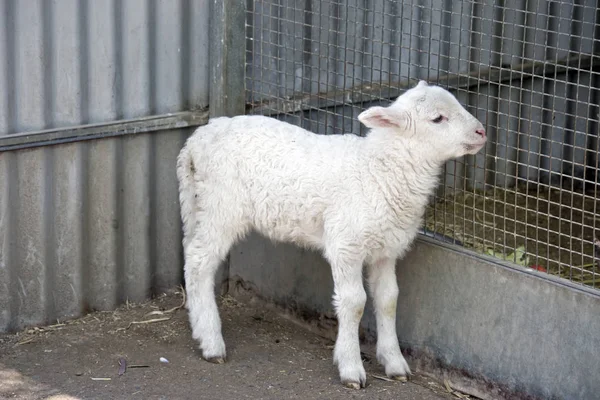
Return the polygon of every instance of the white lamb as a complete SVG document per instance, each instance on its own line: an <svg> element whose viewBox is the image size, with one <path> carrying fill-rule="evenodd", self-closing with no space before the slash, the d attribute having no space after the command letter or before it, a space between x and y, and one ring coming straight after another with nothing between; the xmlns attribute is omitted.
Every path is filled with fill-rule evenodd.
<svg viewBox="0 0 600 400"><path fill-rule="evenodd" d="M185 275L189 314L193 338L199 340L204 359L217 363L225 362L226 352L214 291L216 270L233 245L253 229L276 241L285 241L320 250L331 265L334 287L333 301L339 325L333 360L338 366L341 382L348 387L358 389L366 385L366 376L360 355L358 330L366 299L362 276L366 264L368 285L373 297L377 328L376 354L388 377L404 381L411 372L400 350L396 330L396 312L398 289L395 273L395 260L403 256L417 235L428 200L436 188L441 167L450 159L478 152L487 142L483 125L462 107L453 95L443 89L422 81L387 107L370 107L357 118L371 130L366 137L351 135L318 135L293 125L263 116L242 116L212 119L208 125L198 128L186 143L178 158L177 170L184 235Z"/></svg>

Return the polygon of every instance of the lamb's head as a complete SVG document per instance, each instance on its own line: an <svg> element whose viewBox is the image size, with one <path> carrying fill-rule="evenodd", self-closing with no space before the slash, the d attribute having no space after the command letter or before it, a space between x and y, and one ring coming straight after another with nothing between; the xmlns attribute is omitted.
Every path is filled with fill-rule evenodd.
<svg viewBox="0 0 600 400"><path fill-rule="evenodd" d="M429 85L424 81L420 81L417 85L403 94L393 103L387 107L371 107L360 114L358 118L364 125L373 130L378 130L383 135L406 138L420 147L427 150L431 156L443 161L469 154L475 154L485 145L486 136L483 124L467 111L449 91L437 86Z"/></svg>

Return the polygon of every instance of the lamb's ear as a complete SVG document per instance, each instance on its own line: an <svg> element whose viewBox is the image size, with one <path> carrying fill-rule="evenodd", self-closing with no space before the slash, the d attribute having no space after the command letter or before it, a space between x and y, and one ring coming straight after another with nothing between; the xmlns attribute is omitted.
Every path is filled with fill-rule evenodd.
<svg viewBox="0 0 600 400"><path fill-rule="evenodd" d="M428 86L428 83L425 81L424 80L420 80L416 86L417 88L426 87Z"/></svg>
<svg viewBox="0 0 600 400"><path fill-rule="evenodd" d="M403 114L385 107L375 106L363 111L358 117L359 121L369 128L400 128L405 126L405 119Z"/></svg>

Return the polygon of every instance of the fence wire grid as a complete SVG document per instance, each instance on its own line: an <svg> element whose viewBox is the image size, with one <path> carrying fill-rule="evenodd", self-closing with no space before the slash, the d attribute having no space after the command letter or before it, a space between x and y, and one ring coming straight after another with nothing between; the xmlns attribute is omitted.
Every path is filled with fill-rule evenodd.
<svg viewBox="0 0 600 400"><path fill-rule="evenodd" d="M600 70L600 48L599 5L597 1L501 0L492 1L408 0L248 0L247 7L246 92L248 113L269 115L321 134L367 133L356 118L361 111L373 105L387 105L421 78L449 89L468 110L484 123L490 139L481 153L446 163L442 183L426 213L423 234L587 286L600 288L600 268L597 264L595 240L600 223L598 216L598 82Z"/></svg>

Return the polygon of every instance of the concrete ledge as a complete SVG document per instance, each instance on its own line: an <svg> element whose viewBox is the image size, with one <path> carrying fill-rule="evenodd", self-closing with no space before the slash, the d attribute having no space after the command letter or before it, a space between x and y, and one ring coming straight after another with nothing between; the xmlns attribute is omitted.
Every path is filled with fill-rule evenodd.
<svg viewBox="0 0 600 400"><path fill-rule="evenodd" d="M490 398L592 399L600 393L600 382L597 378L600 362L600 296L572 285L497 263L460 249L421 238L404 260L400 261L397 268L400 293L398 309L398 334L404 352L419 369L461 381L465 391L491 394ZM273 244L258 235L253 235L231 251L229 278L249 287L264 299L298 313L303 317L331 321L334 314L331 306L332 280L329 267L319 254L284 244ZM375 333L374 317L369 300L362 324L365 339L372 341Z"/></svg>

